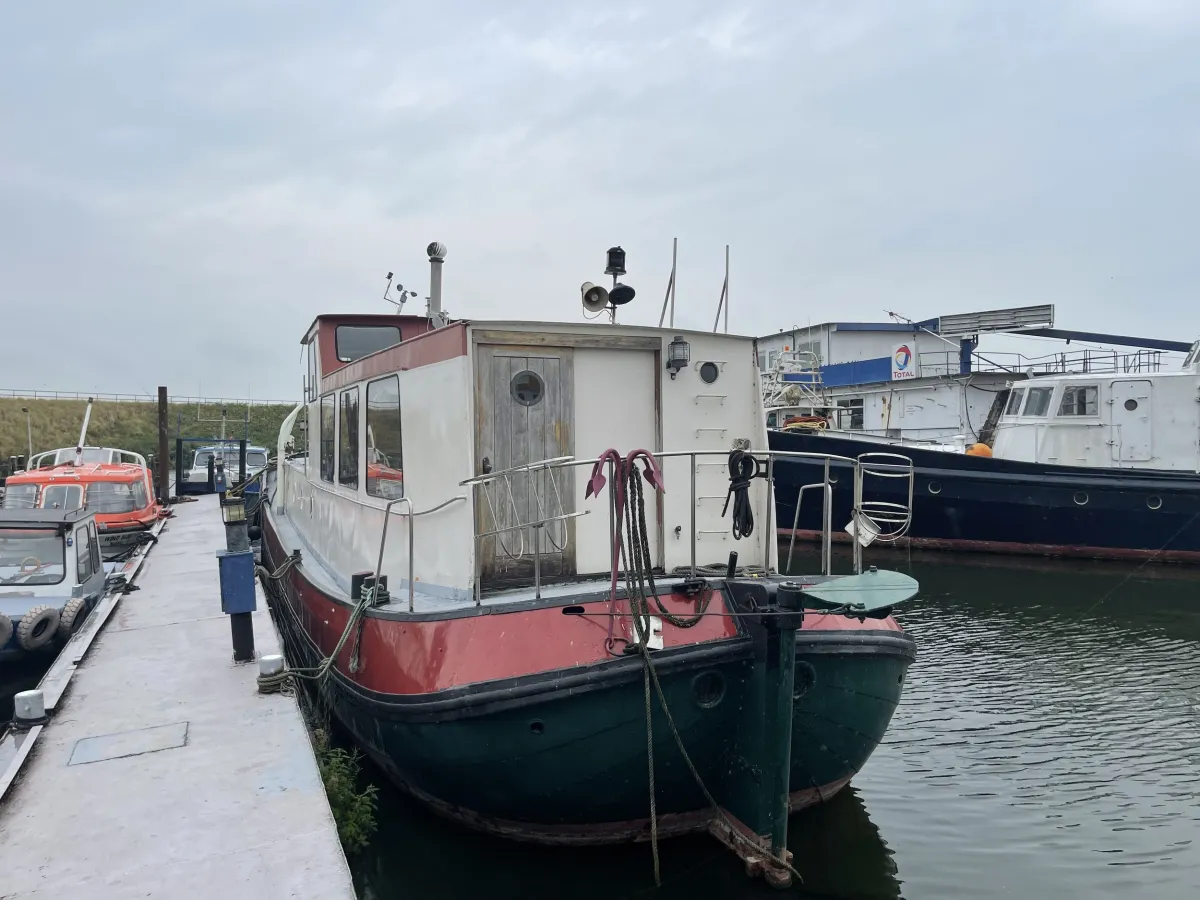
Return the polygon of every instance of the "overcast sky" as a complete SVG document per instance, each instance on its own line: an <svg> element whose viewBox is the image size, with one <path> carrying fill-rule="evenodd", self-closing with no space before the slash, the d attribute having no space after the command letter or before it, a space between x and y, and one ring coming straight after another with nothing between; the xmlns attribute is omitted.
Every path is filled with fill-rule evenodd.
<svg viewBox="0 0 1200 900"><path fill-rule="evenodd" d="M446 243L445 304L453 316L577 319L580 281L601 280L606 247L623 244L638 299L622 320L655 324L669 272L672 237L680 238L677 324L712 328L727 242L732 247L732 331L760 333L827 320L882 320L884 308L917 317L1052 301L1060 326L1186 339L1200 336L1200 3L1193 0L708 2L358 2L7 2L0 31L0 301L6 320L0 387L149 392L162 382L175 393L288 399L299 394L299 337L317 312L381 311L385 272L427 294L426 243Z"/></svg>

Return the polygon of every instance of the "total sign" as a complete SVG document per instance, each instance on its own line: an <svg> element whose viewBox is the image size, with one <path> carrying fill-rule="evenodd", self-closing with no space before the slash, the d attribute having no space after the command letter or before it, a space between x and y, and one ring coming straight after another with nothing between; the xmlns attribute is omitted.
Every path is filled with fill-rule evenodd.
<svg viewBox="0 0 1200 900"><path fill-rule="evenodd" d="M902 343L895 346L893 350L891 364L891 380L898 380L914 378L918 377L919 364L914 343Z"/></svg>

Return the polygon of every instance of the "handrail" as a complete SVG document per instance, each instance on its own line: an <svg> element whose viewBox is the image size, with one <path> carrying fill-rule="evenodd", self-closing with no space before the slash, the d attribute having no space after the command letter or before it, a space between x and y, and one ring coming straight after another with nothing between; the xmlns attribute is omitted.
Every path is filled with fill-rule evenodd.
<svg viewBox="0 0 1200 900"><path fill-rule="evenodd" d="M467 500L465 496L456 496L428 509L418 512L413 512L411 498L403 497L392 499L384 506L384 523L381 536L381 543L372 585L372 589L377 595L388 528L392 507L400 503L407 503L409 512L399 514L410 519L408 533L408 611L413 613L415 602L414 562L414 529L411 519L430 514L448 506L454 502ZM351 599L357 601L358 597Z"/></svg>
<svg viewBox="0 0 1200 900"><path fill-rule="evenodd" d="M893 542L906 533L911 523L913 465L908 457L892 453L866 453L853 457L818 452L762 450L748 452L761 461L765 459L769 498L765 519L766 533L773 536L775 477L775 463L779 461L811 459L824 461L824 477L821 483L801 487L797 499L797 508L788 558L789 568L793 553L800 500L806 488L823 487L822 540L822 575L832 575L832 482L830 472L832 462L843 463L852 468L854 484L853 522L870 521L880 540ZM476 562L474 574L475 605L482 603L480 540L515 530L534 529L534 597L541 597L540 537L535 532L550 522L567 520L588 514L587 510L553 516L540 515L538 520L500 527L474 535ZM564 470L596 465L596 461L567 456L544 460L462 480L460 486L483 489L514 474ZM654 453L658 461L687 457L690 461L690 573L695 578L698 529L696 521L696 478L698 466L714 464L696 462L701 457L728 457L729 450L685 450ZM863 479L867 476L909 479L907 504L863 499ZM862 570L861 544L855 539L854 569L857 574ZM610 499L609 508L610 541L615 535L615 511ZM771 570L771 546L764 545L764 569ZM608 466L608 480L613 480L612 462Z"/></svg>

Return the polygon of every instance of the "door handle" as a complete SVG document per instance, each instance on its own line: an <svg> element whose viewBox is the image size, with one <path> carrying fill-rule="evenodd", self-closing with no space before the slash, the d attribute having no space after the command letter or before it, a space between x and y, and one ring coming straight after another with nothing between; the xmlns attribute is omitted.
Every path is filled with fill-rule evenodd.
<svg viewBox="0 0 1200 900"><path fill-rule="evenodd" d="M492 466L490 460L490 458L485 456L481 462L481 473L485 475L492 473Z"/></svg>

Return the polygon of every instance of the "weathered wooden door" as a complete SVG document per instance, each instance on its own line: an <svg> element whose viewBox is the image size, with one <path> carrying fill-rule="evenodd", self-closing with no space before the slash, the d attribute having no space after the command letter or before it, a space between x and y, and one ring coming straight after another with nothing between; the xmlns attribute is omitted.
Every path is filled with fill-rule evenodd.
<svg viewBox="0 0 1200 900"><path fill-rule="evenodd" d="M477 407L479 414L476 455L480 474L493 473L573 453L574 390L572 350L481 345L477 353ZM499 530L499 534L480 540L481 570L485 583L533 578L536 550L542 578L575 573L574 523L562 518L547 522L542 528L516 527L562 516L574 510L574 470L561 469L554 472L518 473L495 479L478 490L477 519L480 533Z"/></svg>

